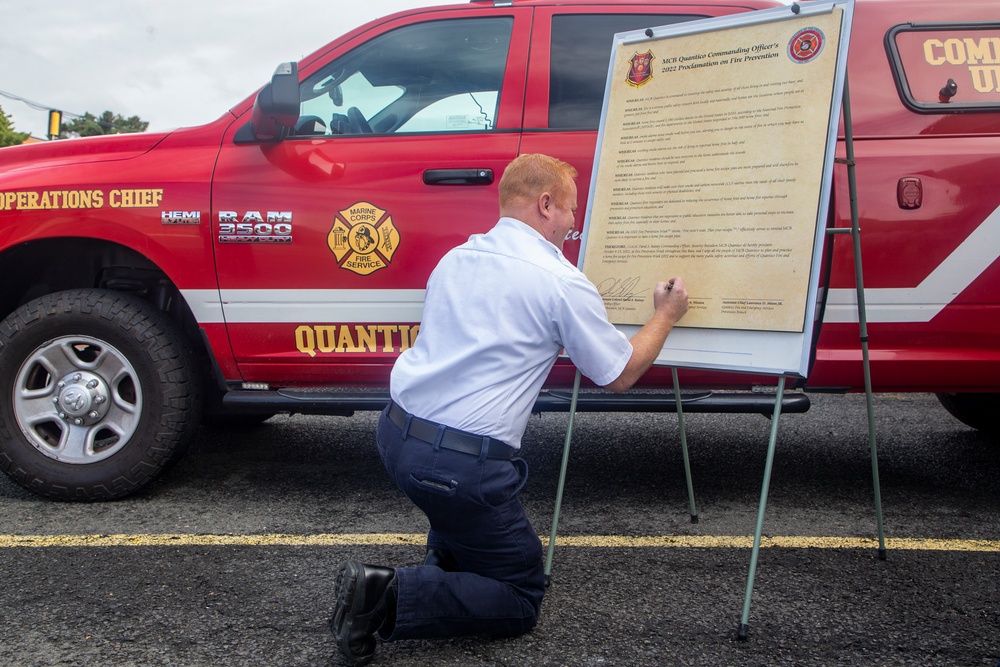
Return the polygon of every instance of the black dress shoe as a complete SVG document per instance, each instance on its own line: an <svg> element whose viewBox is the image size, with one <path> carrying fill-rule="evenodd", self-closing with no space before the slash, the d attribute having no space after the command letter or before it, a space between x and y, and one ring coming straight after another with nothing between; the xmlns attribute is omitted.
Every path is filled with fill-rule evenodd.
<svg viewBox="0 0 1000 667"><path fill-rule="evenodd" d="M430 547L428 546L424 566L434 566L438 567L446 572L455 572L459 571L459 566L453 554L446 550Z"/></svg>
<svg viewBox="0 0 1000 667"><path fill-rule="evenodd" d="M336 588L336 606L330 625L340 651L351 665L359 666L367 664L374 655L376 644L375 633L382 629L386 635L395 626L396 596L397 583L394 569L350 561L343 564L338 573Z"/></svg>

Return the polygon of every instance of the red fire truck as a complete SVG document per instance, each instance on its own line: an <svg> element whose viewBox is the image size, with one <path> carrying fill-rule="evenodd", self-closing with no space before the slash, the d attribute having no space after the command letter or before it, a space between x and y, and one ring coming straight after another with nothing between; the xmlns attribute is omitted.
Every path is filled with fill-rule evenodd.
<svg viewBox="0 0 1000 667"><path fill-rule="evenodd" d="M423 291L430 271L447 250L495 224L498 176L515 155L532 152L552 154L578 167L581 201L588 190L614 33L777 6L769 0L599 2L591 0L479 0L462 5L412 10L357 28L300 61L281 65L270 83L210 124L188 129L44 143L0 150L0 465L15 481L45 496L78 500L116 498L138 490L180 454L200 419L253 421L280 412L344 415L384 406L392 361L418 336ZM848 63L873 380L876 391L935 392L951 413L975 428L996 431L1000 392L1000 191L988 175L1000 169L1000 24L992 0L858 0ZM863 387L852 244L837 241L825 265L822 319L810 374L799 383L802 390L855 392ZM774 394L733 391L773 383L774 378L683 372L682 386L709 388L690 409L768 411ZM654 368L633 394L584 393L584 410L660 410L673 404L653 390L671 386L669 369ZM558 363L536 409L566 410L572 366ZM846 168L837 167L829 225L850 226ZM808 394L792 391L788 410L806 409ZM565 243L572 262L579 252L579 226Z"/></svg>

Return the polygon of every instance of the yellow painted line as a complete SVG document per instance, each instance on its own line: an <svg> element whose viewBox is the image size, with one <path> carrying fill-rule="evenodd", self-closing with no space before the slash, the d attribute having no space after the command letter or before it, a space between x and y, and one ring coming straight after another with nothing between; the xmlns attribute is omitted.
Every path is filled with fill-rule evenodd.
<svg viewBox="0 0 1000 667"><path fill-rule="evenodd" d="M109 535L0 535L0 548L23 547L126 547L149 546L327 546L426 544L426 534L316 534L312 535L272 534L229 535L223 534L113 534Z"/></svg>
<svg viewBox="0 0 1000 667"><path fill-rule="evenodd" d="M595 547L714 548L753 548L753 536L568 536L557 537L556 546ZM874 538L844 537L777 536L771 537L764 536L761 541L761 548L874 549L878 548L878 540ZM892 550L918 550L1000 552L1000 540L972 540L905 538L886 538L886 548Z"/></svg>
<svg viewBox="0 0 1000 667"><path fill-rule="evenodd" d="M426 534L388 533L374 534L317 534L307 535L285 534L138 534L74 535L0 535L0 548L76 547L207 546L370 546L425 545ZM558 536L556 547L599 548L752 548L752 536L684 536L678 535L644 536L595 535L591 536ZM762 538L761 548L834 549L876 549L879 545L875 538L841 537L774 536ZM886 548L890 550L1000 552L1000 540L925 539L921 538L886 538ZM548 545L548 536L541 536L543 544Z"/></svg>

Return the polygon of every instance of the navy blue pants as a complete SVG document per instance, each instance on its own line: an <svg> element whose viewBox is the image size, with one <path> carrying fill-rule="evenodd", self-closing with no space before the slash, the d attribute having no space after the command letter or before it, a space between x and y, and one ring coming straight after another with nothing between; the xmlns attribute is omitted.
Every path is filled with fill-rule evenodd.
<svg viewBox="0 0 1000 667"><path fill-rule="evenodd" d="M401 490L428 516L431 526L427 545L451 552L459 566L459 572L447 572L435 566L397 568L398 593L395 630L386 639L436 638L478 634L509 636L525 633L535 626L544 592L544 572L541 542L530 524L517 495L527 479L527 466L524 459L498 460L445 449L404 435L383 411L378 424L377 443L384 465Z"/></svg>

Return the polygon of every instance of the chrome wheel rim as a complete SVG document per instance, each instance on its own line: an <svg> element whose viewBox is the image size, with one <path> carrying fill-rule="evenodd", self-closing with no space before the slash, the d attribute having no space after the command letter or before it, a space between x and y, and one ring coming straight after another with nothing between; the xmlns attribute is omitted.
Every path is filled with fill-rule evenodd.
<svg viewBox="0 0 1000 667"><path fill-rule="evenodd" d="M18 426L29 442L44 455L63 463L78 465L97 462L110 457L126 445L138 427L141 415L142 393L138 376L134 368L120 351L103 341L88 336L64 336L47 342L35 350L19 368L14 385L13 405Z"/></svg>

